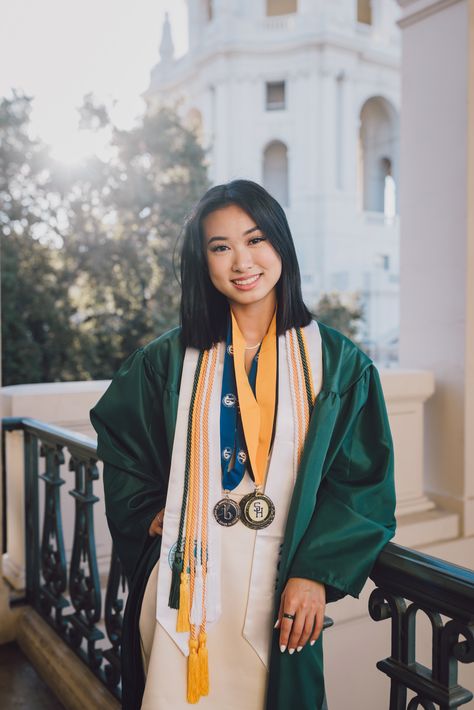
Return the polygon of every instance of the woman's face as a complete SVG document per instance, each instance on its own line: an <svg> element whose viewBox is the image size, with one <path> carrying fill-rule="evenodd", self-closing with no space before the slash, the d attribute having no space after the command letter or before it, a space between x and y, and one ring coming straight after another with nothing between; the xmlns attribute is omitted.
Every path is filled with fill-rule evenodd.
<svg viewBox="0 0 474 710"><path fill-rule="evenodd" d="M282 265L280 257L257 224L243 209L236 205L230 205L216 210L205 217L202 222L204 237L204 245L210 278L215 288L227 298L231 304L247 305L261 302L266 304L270 301L276 305L276 285L281 275Z"/></svg>

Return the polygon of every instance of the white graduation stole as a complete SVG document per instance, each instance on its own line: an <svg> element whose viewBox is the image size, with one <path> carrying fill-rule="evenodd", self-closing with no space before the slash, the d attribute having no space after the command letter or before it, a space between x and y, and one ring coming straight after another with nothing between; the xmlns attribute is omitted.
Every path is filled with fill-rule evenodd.
<svg viewBox="0 0 474 710"><path fill-rule="evenodd" d="M302 402L306 396L305 386L301 368L295 368L296 350L296 334L291 340L290 331L278 337L278 402L273 444L264 489L275 505L275 518L268 527L257 530L253 558L248 602L243 634L267 667L269 663L271 630L277 568L290 503L297 474L299 441L301 443ZM176 631L177 610L168 606L171 581L171 567L177 542L183 495L189 409L199 351L188 347L184 359L167 497L165 511L157 591L156 618L175 642L185 656L189 653L189 634ZM210 401L208 424L209 438L208 565L206 613L208 627L217 622L221 614L221 535L226 535L226 529L219 525L213 515L214 504L222 498L220 443L220 400L225 343L219 343L217 363ZM317 322L313 321L303 330L315 396L319 393L322 383L322 353L320 333ZM198 544L201 532L198 525Z"/></svg>

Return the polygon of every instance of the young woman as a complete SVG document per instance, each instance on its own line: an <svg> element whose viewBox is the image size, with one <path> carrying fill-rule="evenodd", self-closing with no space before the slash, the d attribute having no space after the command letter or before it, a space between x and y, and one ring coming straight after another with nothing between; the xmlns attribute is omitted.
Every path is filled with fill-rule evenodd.
<svg viewBox="0 0 474 710"><path fill-rule="evenodd" d="M393 446L378 372L370 359L341 333L313 320L302 299L298 264L284 210L262 187L250 181L238 180L209 189L186 222L181 264L182 286L181 325L134 352L115 376L108 390L90 413L98 437L98 455L103 460L106 509L112 539L130 583L122 637L123 707L129 710L183 708L198 701L202 707L255 710L288 710L296 700L303 710L321 709L325 703L321 634L326 604L348 594L358 596L381 549L394 534Z"/></svg>

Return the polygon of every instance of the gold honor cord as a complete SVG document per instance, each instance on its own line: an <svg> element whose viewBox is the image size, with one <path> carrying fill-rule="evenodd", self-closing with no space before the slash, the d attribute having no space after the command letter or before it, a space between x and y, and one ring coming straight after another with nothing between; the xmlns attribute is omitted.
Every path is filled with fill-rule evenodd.
<svg viewBox="0 0 474 710"><path fill-rule="evenodd" d="M234 366L240 411L246 444L257 488L262 487L264 483L271 442L276 402L277 357L276 348L276 311L266 334L263 340L259 354L256 384L256 396L254 396L245 368L245 342L234 315L232 312L232 339L234 359Z"/></svg>

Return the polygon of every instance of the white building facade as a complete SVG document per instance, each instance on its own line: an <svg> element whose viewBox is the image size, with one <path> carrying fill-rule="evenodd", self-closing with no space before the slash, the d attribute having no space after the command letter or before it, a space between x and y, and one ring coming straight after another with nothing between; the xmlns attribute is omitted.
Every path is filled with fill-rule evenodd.
<svg viewBox="0 0 474 710"><path fill-rule="evenodd" d="M170 24L165 20L160 50L161 60L152 71L149 89L144 93L149 112L161 105L178 103L182 117L197 128L208 151L210 178L215 185L236 178L250 178L264 185L284 206L294 237L302 273L304 297L311 308L323 293L338 291L348 303L358 291L365 312L361 340L375 359L384 365L396 360L399 319L399 251L398 204L400 72L400 32L396 22L399 10L395 0L325 0L188 0L189 48L185 55L175 60Z"/></svg>

